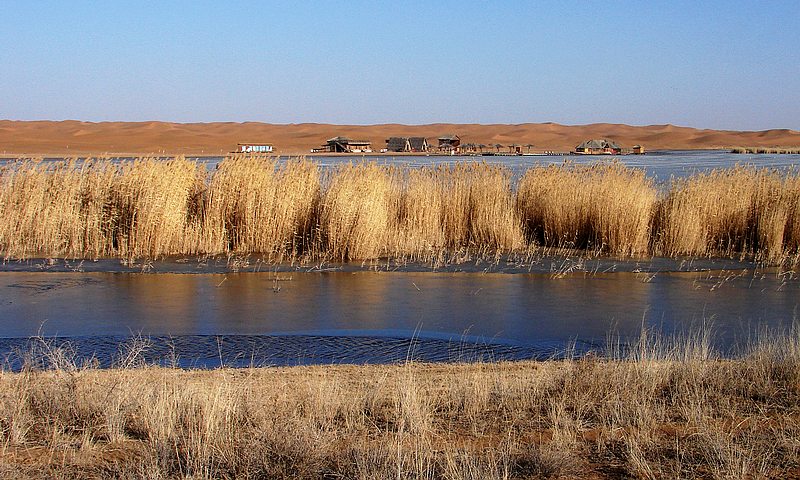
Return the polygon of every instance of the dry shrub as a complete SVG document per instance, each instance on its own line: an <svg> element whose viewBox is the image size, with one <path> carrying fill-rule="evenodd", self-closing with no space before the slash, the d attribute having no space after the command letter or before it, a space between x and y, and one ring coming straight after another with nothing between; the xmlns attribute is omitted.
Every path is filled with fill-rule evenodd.
<svg viewBox="0 0 800 480"><path fill-rule="evenodd" d="M520 181L517 196L517 205L526 227L526 233L530 241L547 246L588 249L620 255L642 255L648 252L651 219L657 198L657 192L651 179L646 178L643 171L626 167L618 162L586 166L567 164L560 166L535 167L528 170Z"/></svg>
<svg viewBox="0 0 800 480"><path fill-rule="evenodd" d="M260 253L279 258L285 255L296 255L308 248L311 241L320 194L320 183L317 165L303 158L287 161L279 165L275 158L260 156L232 156L222 161L212 176L208 190L204 215L202 242L197 250L208 253L232 252L239 253Z"/></svg>
<svg viewBox="0 0 800 480"><path fill-rule="evenodd" d="M659 232L656 242L656 251L670 256L683 255L709 256L713 255L754 254L765 260L778 261L788 254L796 253L798 248L798 223L800 194L798 177L793 171L786 175L777 172L749 167L737 167L732 169L718 170L675 181L667 196L660 207L659 218Z"/></svg>

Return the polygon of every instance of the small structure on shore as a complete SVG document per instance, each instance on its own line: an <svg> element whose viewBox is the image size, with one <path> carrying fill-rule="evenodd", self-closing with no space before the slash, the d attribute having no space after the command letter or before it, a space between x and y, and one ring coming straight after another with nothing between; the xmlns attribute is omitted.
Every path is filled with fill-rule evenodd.
<svg viewBox="0 0 800 480"><path fill-rule="evenodd" d="M409 152L411 149L409 141L407 137L391 137L386 140L387 145L386 150L389 152Z"/></svg>
<svg viewBox="0 0 800 480"><path fill-rule="evenodd" d="M392 152L425 152L428 150L429 146L426 138L422 137L391 137L386 140L387 146L385 151Z"/></svg>
<svg viewBox="0 0 800 480"><path fill-rule="evenodd" d="M371 142L364 140L353 140L346 137L338 136L326 141L326 144L319 149L315 149L316 151L334 153L372 153Z"/></svg>
<svg viewBox="0 0 800 480"><path fill-rule="evenodd" d="M645 154L645 150L643 146L639 145L634 145L632 148L632 153L638 155Z"/></svg>
<svg viewBox="0 0 800 480"><path fill-rule="evenodd" d="M592 139L583 142L575 148L575 153L579 154L596 155L618 155L622 153L622 147L612 141L605 139Z"/></svg>
<svg viewBox="0 0 800 480"><path fill-rule="evenodd" d="M438 150L444 152L452 154L460 152L460 137L456 135L449 134L438 137Z"/></svg>
<svg viewBox="0 0 800 480"><path fill-rule="evenodd" d="M425 137L409 137L409 141L411 152L427 152L429 149L429 145Z"/></svg>
<svg viewBox="0 0 800 480"><path fill-rule="evenodd" d="M273 145L266 143L238 143L235 153L273 153Z"/></svg>

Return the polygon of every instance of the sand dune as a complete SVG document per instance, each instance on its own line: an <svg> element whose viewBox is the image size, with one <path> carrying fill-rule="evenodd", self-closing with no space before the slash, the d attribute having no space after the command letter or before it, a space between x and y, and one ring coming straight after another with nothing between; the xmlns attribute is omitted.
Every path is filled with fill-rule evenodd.
<svg viewBox="0 0 800 480"><path fill-rule="evenodd" d="M758 147L800 147L800 132L786 129L758 131L728 131L699 129L669 125L634 126L620 124L596 124L569 126L552 123L530 124L439 124L417 125L388 124L364 126L320 124L268 124L254 122L182 123L152 122L9 121L0 119L0 153L6 156L44 154L61 155L96 154L221 154L233 150L238 142L271 142L279 153L290 154L306 153L329 138L339 135L371 141L375 150L380 150L389 136L425 136L435 143L435 137L451 133L459 135L464 143L534 145L533 150L569 151L584 140L592 138L611 138L627 148L639 143L649 150L662 149L719 149L737 146Z"/></svg>

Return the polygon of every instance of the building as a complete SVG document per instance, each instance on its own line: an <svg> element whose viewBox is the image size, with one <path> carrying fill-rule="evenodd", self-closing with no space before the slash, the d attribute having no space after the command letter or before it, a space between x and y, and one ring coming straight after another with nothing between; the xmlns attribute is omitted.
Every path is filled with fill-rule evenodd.
<svg viewBox="0 0 800 480"><path fill-rule="evenodd" d="M427 152L429 148L429 145L426 138L422 137L411 137L407 140L409 140L410 147L410 151L415 152Z"/></svg>
<svg viewBox="0 0 800 480"><path fill-rule="evenodd" d="M422 137L391 137L385 141L387 144L386 151L391 152L425 152L428 150L429 146L426 138Z"/></svg>
<svg viewBox="0 0 800 480"><path fill-rule="evenodd" d="M273 147L271 144L261 143L238 143L237 148L235 153L273 153Z"/></svg>
<svg viewBox="0 0 800 480"><path fill-rule="evenodd" d="M319 150L332 153L368 153L372 152L371 146L371 142L362 140L353 140L346 137L338 136L327 140L325 145Z"/></svg>
<svg viewBox="0 0 800 480"><path fill-rule="evenodd" d="M644 154L645 152L645 150L643 146L639 145L634 145L632 148L632 153L635 154Z"/></svg>
<svg viewBox="0 0 800 480"><path fill-rule="evenodd" d="M585 141L576 147L575 152L579 154L600 155L618 155L622 153L622 148L614 142L606 139L594 139Z"/></svg>
<svg viewBox="0 0 800 480"><path fill-rule="evenodd" d="M385 141L387 145L386 150L389 152L411 152L411 146L408 138L404 137L391 137Z"/></svg>
<svg viewBox="0 0 800 480"><path fill-rule="evenodd" d="M444 135L438 138L438 149L444 152L455 153L459 152L461 143L460 138L456 135Z"/></svg>

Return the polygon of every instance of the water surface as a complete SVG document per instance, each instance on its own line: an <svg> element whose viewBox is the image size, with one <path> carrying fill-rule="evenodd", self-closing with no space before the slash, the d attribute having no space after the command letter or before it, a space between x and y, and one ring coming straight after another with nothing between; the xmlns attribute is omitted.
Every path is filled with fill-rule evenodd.
<svg viewBox="0 0 800 480"><path fill-rule="evenodd" d="M800 279L774 270L697 271L693 272L635 272L551 274L372 272L177 274L93 273L0 273L0 333L6 353L30 336L69 337L77 343L118 345L119 339L137 335L151 339L162 351L167 338L181 347L177 355L185 359L235 357L259 363L288 363L310 361L396 361L412 352L420 359L453 360L461 350L466 357L535 358L556 354L576 342L582 349L602 348L611 333L629 341L638 337L643 326L672 336L711 327L716 347L730 352L762 328L787 329L796 318L800 301ZM111 347L107 346L98 355L108 357ZM315 353L313 345L328 345Z"/></svg>

